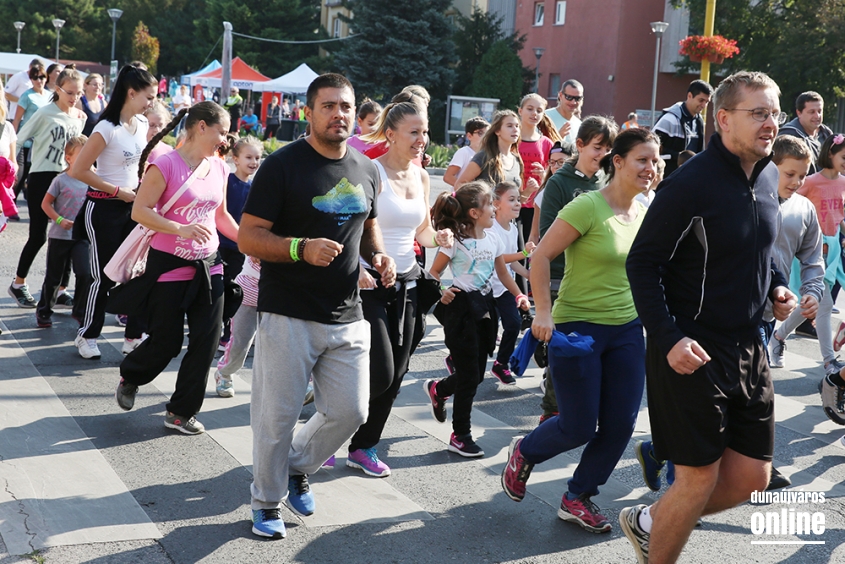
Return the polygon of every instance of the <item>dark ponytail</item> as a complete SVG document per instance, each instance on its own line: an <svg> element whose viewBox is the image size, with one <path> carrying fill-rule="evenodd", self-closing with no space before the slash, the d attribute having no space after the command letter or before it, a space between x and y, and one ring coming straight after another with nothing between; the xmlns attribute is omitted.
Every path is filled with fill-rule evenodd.
<svg viewBox="0 0 845 564"><path fill-rule="evenodd" d="M620 133L615 137L611 151L603 157L600 163L600 168L604 170L609 182L613 177L615 172L615 168L613 164L613 157L620 156L623 160L636 146L646 143L652 143L660 147L660 139L652 132L644 128L629 128Z"/></svg>
<svg viewBox="0 0 845 564"><path fill-rule="evenodd" d="M151 151L157 146L159 142L173 130L179 124L182 119L188 112L188 108L184 108L177 113L177 114L167 125L167 126L150 140L142 152L140 159L138 170L139 181L141 180L144 174L146 167L145 167L147 159Z"/></svg>
<svg viewBox="0 0 845 564"><path fill-rule="evenodd" d="M434 228L438 230L449 228L459 241L474 237L475 220L469 214L469 209L480 208L491 201L492 196L490 187L485 181L475 181L464 184L453 193L443 192L437 197L432 212Z"/></svg>
<svg viewBox="0 0 845 564"><path fill-rule="evenodd" d="M110 101L101 115L99 121L107 121L116 126L120 126L120 114L127 99L128 93L130 89L141 92L140 91L152 86L157 86L158 83L154 76L147 71L145 67L136 66L131 64L123 67L120 71L115 81L115 84Z"/></svg>

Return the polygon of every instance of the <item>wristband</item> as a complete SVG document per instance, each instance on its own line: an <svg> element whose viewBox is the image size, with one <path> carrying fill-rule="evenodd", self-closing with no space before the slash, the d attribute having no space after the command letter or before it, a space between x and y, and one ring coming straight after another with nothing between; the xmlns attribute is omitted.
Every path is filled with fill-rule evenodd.
<svg viewBox="0 0 845 564"><path fill-rule="evenodd" d="M119 192L120 188L119 186L115 186L115 190L114 191L111 195L111 197L116 197Z"/></svg>
<svg viewBox="0 0 845 564"><path fill-rule="evenodd" d="M55 223L58 225L61 225L61 222L65 219L61 216L59 216L55 219Z"/></svg>
<svg viewBox="0 0 845 564"><path fill-rule="evenodd" d="M436 239L436 235L433 235L432 241L435 248L441 246L437 243Z"/></svg>
<svg viewBox="0 0 845 564"><path fill-rule="evenodd" d="M299 240L299 242L296 253L299 260L304 260L304 250L306 245L309 240L308 238L303 238Z"/></svg>
<svg viewBox="0 0 845 564"><path fill-rule="evenodd" d="M371 260L378 254L384 254L386 253L382 250L376 250L371 253Z"/></svg>
<svg viewBox="0 0 845 564"><path fill-rule="evenodd" d="M518 303L521 298L525 298L526 300L528 299L526 295L524 294L518 294L515 299L517 303Z"/></svg>
<svg viewBox="0 0 845 564"><path fill-rule="evenodd" d="M289 252L292 261L297 262L300 260L298 253L298 248L300 240L299 238L292 238L291 240Z"/></svg>
<svg viewBox="0 0 845 564"><path fill-rule="evenodd" d="M524 250L520 251L522 255L526 257L526 258L529 257L530 253L527 249L522 249Z"/></svg>

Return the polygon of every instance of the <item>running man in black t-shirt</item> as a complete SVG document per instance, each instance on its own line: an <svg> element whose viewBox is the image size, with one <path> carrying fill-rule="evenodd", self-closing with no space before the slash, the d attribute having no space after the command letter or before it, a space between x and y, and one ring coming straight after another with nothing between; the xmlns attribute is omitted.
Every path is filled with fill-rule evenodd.
<svg viewBox="0 0 845 564"><path fill-rule="evenodd" d="M379 178L373 162L356 151L347 151L346 141L356 118L353 86L342 75L328 74L316 78L308 88L305 115L311 126L311 135L288 145L267 158L256 175L243 214L238 240L241 252L262 259L258 304L259 318L251 396L251 424L253 431L253 483L251 487L254 534L279 539L286 535L279 508L284 498L297 514L308 515L314 513L314 499L307 480L366 420L369 395L370 328L363 318L358 291L359 257L364 257L379 272L386 287L395 281L395 263L383 253L382 236L375 217ZM294 430L306 392L310 374L314 380L316 413L294 437Z"/></svg>

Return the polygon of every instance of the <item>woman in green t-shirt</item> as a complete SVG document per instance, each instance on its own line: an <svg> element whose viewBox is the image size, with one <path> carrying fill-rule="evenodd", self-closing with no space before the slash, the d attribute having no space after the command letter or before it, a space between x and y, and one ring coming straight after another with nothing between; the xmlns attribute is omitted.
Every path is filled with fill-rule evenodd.
<svg viewBox="0 0 845 564"><path fill-rule="evenodd" d="M547 420L525 437L514 439L509 452L509 460L502 477L502 484L509 497L518 501L524 496L526 483L533 465L585 444L586 448L563 497L558 515L561 519L574 522L592 532L608 532L612 526L590 500L606 482L628 443L633 432L643 393L645 352L642 326L637 316L626 275L625 260L647 209L634 198L648 189L656 173L659 156L659 140L646 129L628 129L616 137L612 150L601 162L611 181L605 188L580 195L562 209L532 256L531 280L536 307L536 316L532 326L534 336L548 343L554 329L566 334L573 332L591 336L595 341L592 352L585 356L570 358L550 358L550 366L560 414ZM554 308L550 302L550 260L566 252L566 270Z"/></svg>

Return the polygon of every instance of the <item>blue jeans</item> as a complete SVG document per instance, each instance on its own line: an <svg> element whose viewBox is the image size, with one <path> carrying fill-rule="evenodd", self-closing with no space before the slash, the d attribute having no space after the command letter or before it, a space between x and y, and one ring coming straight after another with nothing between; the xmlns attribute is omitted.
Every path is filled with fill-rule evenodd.
<svg viewBox="0 0 845 564"><path fill-rule="evenodd" d="M568 483L569 491L575 495L585 494L592 496L599 494L598 487L606 482L622 455L632 435L643 395L645 376L645 346L641 322L637 319L621 326L600 325L587 322L574 322L558 324L556 328L563 333L577 332L594 338L593 353L577 358L550 358L551 372L560 414L547 420L524 438L519 450L528 462L537 464L582 445L587 445L572 479Z"/></svg>
<svg viewBox="0 0 845 564"><path fill-rule="evenodd" d="M498 350L496 361L508 368L511 355L513 354L521 328L522 319L514 297L509 291L496 298L496 305L503 329L502 335Z"/></svg>

